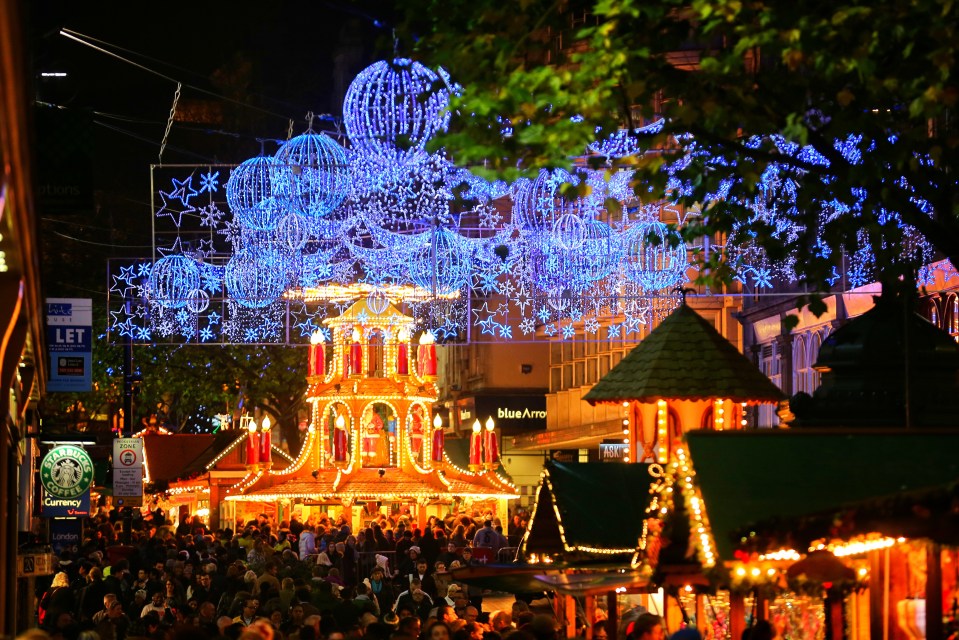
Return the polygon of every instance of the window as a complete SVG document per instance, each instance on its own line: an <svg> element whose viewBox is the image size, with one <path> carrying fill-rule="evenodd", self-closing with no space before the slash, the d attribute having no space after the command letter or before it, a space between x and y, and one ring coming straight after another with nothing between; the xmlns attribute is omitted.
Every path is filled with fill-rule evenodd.
<svg viewBox="0 0 959 640"><path fill-rule="evenodd" d="M585 344L586 355L589 356L595 355L597 351L597 345L595 339L589 339Z"/></svg>
<svg viewBox="0 0 959 640"><path fill-rule="evenodd" d="M555 341L550 344L550 361L552 365L561 364L562 360L562 343Z"/></svg>
<svg viewBox="0 0 959 640"><path fill-rule="evenodd" d="M574 386L580 387L585 385L585 361L579 361L574 364Z"/></svg>
<svg viewBox="0 0 959 640"><path fill-rule="evenodd" d="M573 367L570 363L570 365L563 365L563 382L562 389L568 389L573 386Z"/></svg>
<svg viewBox="0 0 959 640"><path fill-rule="evenodd" d="M596 358L592 358L586 361L586 384L595 384L598 380L597 372L598 370L598 363Z"/></svg>
<svg viewBox="0 0 959 640"><path fill-rule="evenodd" d="M558 367L552 367L550 371L550 392L553 393L560 391L562 387L562 368L557 366Z"/></svg>
<svg viewBox="0 0 959 640"><path fill-rule="evenodd" d="M806 392L810 394L811 390L807 386L810 380L808 376L809 362L806 346L806 341L804 335L795 335L793 341L792 349L793 363L793 381L792 393Z"/></svg>
<svg viewBox="0 0 959 640"><path fill-rule="evenodd" d="M610 368L610 356L606 355L598 357L599 367L599 377L601 378L605 376L609 372Z"/></svg>
<svg viewBox="0 0 959 640"><path fill-rule="evenodd" d="M807 380L806 384L807 392L812 394L820 384L820 373L812 367L818 359L819 353L823 340L827 334L824 331L815 333L810 338L807 355L809 366L807 370Z"/></svg>
<svg viewBox="0 0 959 640"><path fill-rule="evenodd" d="M711 404L704 412L701 421L700 425L700 429L707 430L714 430L714 412L713 405Z"/></svg>
<svg viewBox="0 0 959 640"><path fill-rule="evenodd" d="M781 381L779 353L778 355L776 343L770 343L762 346L760 362L760 368L763 374L767 376L777 387L782 388ZM758 413L758 427L772 427L778 425L778 418L775 405L764 404L759 406Z"/></svg>
<svg viewBox="0 0 959 640"><path fill-rule="evenodd" d="M959 297L952 293L947 299L945 307L946 321L944 326L953 337L959 335Z"/></svg>
<svg viewBox="0 0 959 640"><path fill-rule="evenodd" d="M578 334L575 344L574 342L574 358L580 359L584 357L585 353L585 345L583 341Z"/></svg>
<svg viewBox="0 0 959 640"><path fill-rule="evenodd" d="M384 336L382 331L378 330L373 330L370 334L368 341L368 347L369 351L368 358L368 377L382 377L385 375L384 358Z"/></svg>

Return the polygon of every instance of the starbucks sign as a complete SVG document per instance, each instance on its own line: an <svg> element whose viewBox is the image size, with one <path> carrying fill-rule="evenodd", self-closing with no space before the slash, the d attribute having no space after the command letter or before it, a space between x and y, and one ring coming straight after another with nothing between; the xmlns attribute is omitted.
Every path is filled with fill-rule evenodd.
<svg viewBox="0 0 959 640"><path fill-rule="evenodd" d="M92 485L94 474L94 468L91 458L83 448L73 445L59 445L50 450L42 460L40 469L41 483L47 495L59 498L75 498L86 492Z"/></svg>

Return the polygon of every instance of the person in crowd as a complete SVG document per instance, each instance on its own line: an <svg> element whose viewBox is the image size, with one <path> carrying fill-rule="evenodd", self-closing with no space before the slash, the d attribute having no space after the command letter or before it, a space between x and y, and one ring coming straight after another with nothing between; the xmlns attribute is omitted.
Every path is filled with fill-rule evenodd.
<svg viewBox="0 0 959 640"><path fill-rule="evenodd" d="M659 616L648 613L643 613L633 622L626 628L627 640L664 640L664 634L663 619Z"/></svg>

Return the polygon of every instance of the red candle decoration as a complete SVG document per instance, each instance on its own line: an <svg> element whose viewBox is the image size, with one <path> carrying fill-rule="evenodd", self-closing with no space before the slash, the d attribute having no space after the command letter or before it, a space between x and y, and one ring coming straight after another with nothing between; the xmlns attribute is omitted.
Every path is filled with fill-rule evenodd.
<svg viewBox="0 0 959 640"><path fill-rule="evenodd" d="M347 433L345 429L345 421L343 416L339 415L335 420L335 426L333 440L333 458L335 462L345 462L347 457Z"/></svg>
<svg viewBox="0 0 959 640"><path fill-rule="evenodd" d="M259 461L262 463L266 463L271 461L271 422L269 417L264 417L260 434L260 442Z"/></svg>
<svg viewBox="0 0 959 640"><path fill-rule="evenodd" d="M309 375L317 376L321 376L325 374L325 339L321 331L317 331L312 334L311 339L309 366Z"/></svg>
<svg viewBox="0 0 959 640"><path fill-rule="evenodd" d="M422 334L419 340L419 345L417 355L417 359L419 370L419 375L424 376L435 376L437 369L435 346L435 340L433 334L428 331Z"/></svg>
<svg viewBox="0 0 959 640"><path fill-rule="evenodd" d="M259 458L259 439L256 430L256 425L251 422L248 428L249 433L246 448L246 458L247 464L251 465L258 464Z"/></svg>
<svg viewBox="0 0 959 640"><path fill-rule="evenodd" d="M469 460L470 467L479 467L482 463L482 441L481 426L478 420L475 420L472 427L472 432L470 441Z"/></svg>
<svg viewBox="0 0 959 640"><path fill-rule="evenodd" d="M359 330L354 328L351 337L352 341L350 353L350 375L360 374L362 371L362 348L360 344L361 335Z"/></svg>
<svg viewBox="0 0 959 640"><path fill-rule="evenodd" d="M485 439L484 445L485 453L485 464L491 467L495 467L499 463L498 443L496 435L494 430L495 426L491 416L486 422Z"/></svg>
<svg viewBox="0 0 959 640"><path fill-rule="evenodd" d="M443 457L445 446L445 434L442 425L442 418L437 414L434 418L433 424L434 428L431 444L431 458L432 462L437 463L443 462Z"/></svg>
<svg viewBox="0 0 959 640"><path fill-rule="evenodd" d="M398 343L397 360L397 373L400 375L408 375L409 371L409 331L404 327L399 330L397 334Z"/></svg>

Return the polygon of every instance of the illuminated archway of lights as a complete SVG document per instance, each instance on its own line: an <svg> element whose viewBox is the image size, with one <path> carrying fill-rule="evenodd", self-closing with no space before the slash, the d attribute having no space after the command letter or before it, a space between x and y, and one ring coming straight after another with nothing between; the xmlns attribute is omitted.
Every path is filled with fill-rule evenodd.
<svg viewBox="0 0 959 640"><path fill-rule="evenodd" d="M314 130L312 115L305 132L256 157L230 165L186 165L154 167L154 255L137 262L110 263L110 339L118 341L217 343L306 343L325 317L337 315L362 296L395 304L441 341L496 338L615 339L644 331L646 324L669 313L679 301L670 292L690 275L687 247L668 237L663 222L681 226L700 212L668 202L642 202L633 195L630 172L542 170L535 178L506 183L486 181L457 165L442 151L427 153L425 143L448 124L444 109L452 88L446 75L405 59L376 63L355 78L344 107L345 138ZM726 247L739 267L738 276L748 288L769 288L776 277L793 277L793 263L773 264L751 243L748 224L735 229ZM771 170L762 176L761 195L750 203L757 218L773 224L787 240L794 231L786 221L793 183L788 173ZM604 157L641 153L631 135L622 132L597 143L591 151ZM856 283L871 276L872 256L864 249L850 259L848 279ZM564 185L584 185L588 195L566 198ZM609 198L623 205L615 216L605 208ZM680 197L685 185L677 176L670 187ZM784 153L806 153L784 146Z"/></svg>

